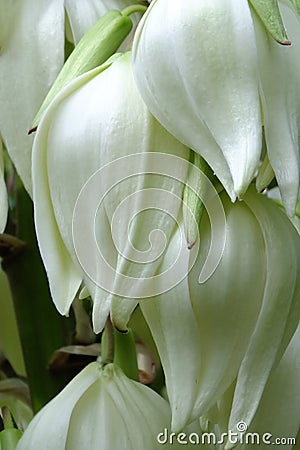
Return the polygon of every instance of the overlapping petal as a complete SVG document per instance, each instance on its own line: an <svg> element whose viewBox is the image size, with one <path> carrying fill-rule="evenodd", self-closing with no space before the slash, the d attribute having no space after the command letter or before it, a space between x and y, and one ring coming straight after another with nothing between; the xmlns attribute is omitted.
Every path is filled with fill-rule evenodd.
<svg viewBox="0 0 300 450"><path fill-rule="evenodd" d="M281 46L265 33L260 21L253 15L256 33L261 89L261 96L263 108L265 135L269 159L275 174L287 212L290 216L294 214L299 188L299 138L300 116L300 83L298 75L300 69L299 60L300 43L299 34L300 26L299 19L287 5L281 3L281 11L292 45L288 47Z"/></svg>
<svg viewBox="0 0 300 450"><path fill-rule="evenodd" d="M300 313L300 303L299 299L300 285L300 242L298 233L292 224L281 210L271 201L263 196L259 196L250 189L245 197L245 201L256 217L260 225L264 239L266 256L266 277L265 288L259 315L256 323L244 358L239 371L229 426L233 429L240 420L250 424L254 416L264 389L272 370L278 363L299 323Z"/></svg>
<svg viewBox="0 0 300 450"><path fill-rule="evenodd" d="M145 199L150 197L148 188L157 188L176 194L180 200L183 185L167 178L149 175L148 160L153 152L167 152L188 159L188 150L163 129L150 113L141 98L135 85L131 68L131 54L128 53L85 75L76 80L58 95L49 109L39 127L34 147L33 175L36 228L43 258L47 269L54 301L61 312L66 313L80 282L83 277L95 302L94 319L95 330L99 331L103 328L110 305L113 320L117 327L124 329L131 313L141 295L133 281L153 276L161 260L154 258L153 264L133 264L135 254L142 255L135 247L139 248L144 229L151 230L163 225L167 241L172 231L172 218L162 216L160 209L147 217L138 214L145 206ZM90 251L84 249L85 241L80 244L82 251L88 252L89 265L98 273L94 279L85 267L80 267L81 275L78 271L78 260L74 247L72 228L73 211L78 197L83 187L97 171L117 159L112 174L109 170L102 173L98 191L94 193L99 199L98 211L93 210L94 195L87 200L80 214L86 218L86 225L96 224L96 238ZM133 154L141 155L136 174L125 176L128 171L126 157ZM105 289L101 280L105 277L106 261L114 263L115 270ZM117 208L125 199L129 202L123 209L122 217L113 228L112 223ZM106 259L99 259L97 241ZM107 188L112 178L116 187L111 191ZM107 196L101 204L101 195ZM86 227L81 233L88 232ZM123 295L129 299L123 300ZM71 282L72 290L68 287ZM104 313L98 315L96 311Z"/></svg>
<svg viewBox="0 0 300 450"><path fill-rule="evenodd" d="M32 191L31 180L31 151L33 138L27 135L33 120L46 94L57 75L64 61L64 9L63 0L48 1L44 0L37 2L33 0L25 0L21 2L7 2L3 0L0 4L1 17L0 22L0 46L1 50L0 67L1 78L0 89L0 132L6 147L29 193Z"/></svg>
<svg viewBox="0 0 300 450"><path fill-rule="evenodd" d="M152 450L160 447L156 439L159 432L165 427L169 427L170 419L170 411L167 402L155 392L149 388L127 378L117 366L112 365L102 366L96 362L86 367L78 376L74 378L64 390L40 411L34 418L18 444L17 449L22 450L28 449L33 450L41 449L74 450L88 448L92 450L102 448L107 450L119 448L134 450L141 448ZM62 414L56 414L59 409Z"/></svg>
<svg viewBox="0 0 300 450"><path fill-rule="evenodd" d="M242 420L250 426L272 372L278 363L297 327L300 315L299 289L300 239L286 215L271 201L251 188L245 195L245 201L233 204L224 192L221 196L226 215L226 243L220 263L213 274L205 283L199 284L199 275L211 243L210 226L207 215L203 216L200 229L201 242L200 251L187 279L173 289L157 298L141 302L141 308L154 337L166 376L166 384L172 410L172 428L177 431L200 416L215 417L219 430L236 432L235 426ZM175 234L171 242L162 267L174 259L179 245L179 236ZM231 397L227 406L219 403L225 395ZM188 272L188 263L182 259L182 270ZM227 414L217 412L226 406Z"/></svg>
<svg viewBox="0 0 300 450"><path fill-rule="evenodd" d="M146 299L140 302L141 309L150 329L156 344L164 370L168 395L172 411L172 430L180 431L185 425L193 420L195 399L197 396L202 360L199 329L189 295L188 278L184 277L180 284L156 298ZM179 249L182 244L183 231L178 228L172 237L162 264L161 270L166 271L178 256ZM181 262L183 274L188 273L189 267L189 251L186 246Z"/></svg>
<svg viewBox="0 0 300 450"><path fill-rule="evenodd" d="M206 159L224 185L231 198L244 193L256 171L261 151L261 124L258 85L258 68L254 29L248 3L244 0L239 2L214 0L209 2L202 2L175 0L157 1L152 2L149 9L140 22L135 38L133 48L134 73L141 93L150 110L171 133Z"/></svg>
<svg viewBox="0 0 300 450"><path fill-rule="evenodd" d="M243 202L232 205L228 198L223 193L222 200L226 215L226 223L227 231L225 248L219 265L210 279L199 286L198 279L204 256L210 246L210 236L208 218L204 219L200 235L202 239L200 253L195 265L189 276L189 288L191 300L199 328L202 366L195 409L200 416L211 407L232 383L235 378L246 350L255 325L260 308L266 279L266 258L262 233L255 217Z"/></svg>

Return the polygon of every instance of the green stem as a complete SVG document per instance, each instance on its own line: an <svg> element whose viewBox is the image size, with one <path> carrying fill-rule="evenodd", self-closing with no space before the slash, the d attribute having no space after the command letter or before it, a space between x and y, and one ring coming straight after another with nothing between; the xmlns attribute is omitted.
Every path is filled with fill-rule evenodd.
<svg viewBox="0 0 300 450"><path fill-rule="evenodd" d="M14 426L11 414L8 408L6 407L5 407L1 408L1 409L3 421L4 429L10 429L14 428Z"/></svg>
<svg viewBox="0 0 300 450"><path fill-rule="evenodd" d="M53 374L48 370L48 363L54 351L66 344L65 333L67 320L58 314L52 302L47 279L39 252L34 229L33 214L33 204L23 186L17 186L16 191L16 214L17 238L23 241L25 245L19 247L17 251L12 251L3 257L2 265L8 277L12 294L21 341L32 402L34 411L37 411L54 396L59 392L69 379L68 374L62 372Z"/></svg>
<svg viewBox="0 0 300 450"><path fill-rule="evenodd" d="M136 13L140 13L144 14L146 11L148 7L149 6L144 6L140 4L136 4L127 7L123 10L122 10L121 14L124 16L129 16L132 14Z"/></svg>
<svg viewBox="0 0 300 450"><path fill-rule="evenodd" d="M20 430L13 428L9 429L7 429L2 431L0 434L0 449L3 450L15 450L18 443L22 435L22 433Z"/></svg>
<svg viewBox="0 0 300 450"><path fill-rule="evenodd" d="M136 381L139 381L139 375L138 370L136 348L135 341L133 333L130 328L126 333L122 333L115 329L114 330L114 363L122 369L126 376Z"/></svg>

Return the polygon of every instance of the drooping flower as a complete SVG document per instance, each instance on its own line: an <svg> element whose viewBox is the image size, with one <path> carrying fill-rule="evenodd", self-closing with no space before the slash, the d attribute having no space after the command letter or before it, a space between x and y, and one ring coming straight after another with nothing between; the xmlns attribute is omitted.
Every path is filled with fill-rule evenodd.
<svg viewBox="0 0 300 450"><path fill-rule="evenodd" d="M48 275L53 299L60 313L66 314L82 281L86 284L94 301L93 316L94 327L97 332L102 329L110 311L114 323L119 329L124 329L138 298L143 295L145 284L139 285L140 280L149 280L149 284L161 261L160 235L151 242L150 254L141 240L143 234L148 235L153 229L162 228L167 243L174 227L174 221L181 206L183 184L174 182L176 176L184 182L186 168L177 163L176 157L188 160L189 150L165 130L153 117L142 100L134 82L131 65L131 52L123 55L117 55L102 66L76 79L59 94L51 104L39 126L33 150L33 180L36 229L41 252ZM175 161L170 177L155 175L155 155L168 153L174 155ZM166 205L159 202L160 192L169 193L168 202L173 205L173 216L166 215L161 211ZM91 186L93 190L78 207L78 194L88 192ZM74 207L77 206L77 215L74 220ZM151 208L150 214L142 211Z"/></svg>
<svg viewBox="0 0 300 450"><path fill-rule="evenodd" d="M17 169L28 192L32 192L31 179L31 151L33 138L28 136L27 132L31 127L32 121L43 99L63 64L64 56L64 7L63 0L55 0L51 2L44 0L37 2L33 0L25 0L21 2L9 2L2 0L0 4L0 45L1 49L0 68L1 77L0 92L0 133L11 158Z"/></svg>
<svg viewBox="0 0 300 450"><path fill-rule="evenodd" d="M97 362L89 365L66 386L63 391L45 406L33 419L26 430L17 447L18 450L78 450L88 448L92 450L104 449L109 450L114 450L118 448L133 450L140 448L152 450L160 447L156 438L159 432L166 427L169 427L170 419L170 412L168 403L151 389L126 377L120 368L112 364L104 366Z"/></svg>
<svg viewBox="0 0 300 450"><path fill-rule="evenodd" d="M250 7L247 0L234 1L154 0L138 26L133 46L134 73L142 96L151 112L174 136L204 157L224 185L231 198L243 195L259 168L262 143L262 126L265 125L267 149L288 213L293 215L299 187L299 114L300 92L298 72L300 42L299 37L299 19L290 6L280 4L283 18L293 46L282 46L273 40Z"/></svg>
<svg viewBox="0 0 300 450"><path fill-rule="evenodd" d="M140 301L141 308L155 340L166 376L166 384L172 411L172 427L177 431L198 417L204 415L221 397L233 382L237 378L231 413L230 428L242 421L250 425L255 414L268 379L279 361L298 325L300 312L299 294L300 286L299 268L300 242L299 236L288 218L274 203L251 188L245 195L244 201L233 204L224 192L221 197L226 216L226 243L220 263L211 277L199 285L199 275L210 246L211 235L208 217L203 217L200 229L201 244L199 253L187 279L171 291L165 293L154 299ZM166 267L178 253L180 238L179 233L174 235L163 263ZM182 271L188 273L189 257L182 261Z"/></svg>
<svg viewBox="0 0 300 450"><path fill-rule="evenodd" d="M1 54L0 63L1 82L0 87L0 134L11 158L28 192L32 194L31 167L31 155L33 140L33 136L28 136L28 132L32 127L33 120L38 112L43 101L64 63L65 55L65 29L70 22L71 30L68 34L68 38L77 44L80 39L88 30L108 9L116 7L125 7L131 2L127 0L98 2L93 1L76 2L65 0L42 1L26 0L17 3L0 0L0 50Z"/></svg>

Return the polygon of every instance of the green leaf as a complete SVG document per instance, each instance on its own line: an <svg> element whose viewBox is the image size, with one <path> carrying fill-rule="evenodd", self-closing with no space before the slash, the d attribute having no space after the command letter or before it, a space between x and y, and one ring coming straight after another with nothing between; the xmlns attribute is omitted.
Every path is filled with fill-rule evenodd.
<svg viewBox="0 0 300 450"><path fill-rule="evenodd" d="M283 45L290 45L291 43L288 38L282 19L277 0L250 0L251 4L263 23L266 29L275 40L279 43ZM293 2L298 4L298 8L300 8L300 4L299 0L295 0Z"/></svg>
<svg viewBox="0 0 300 450"><path fill-rule="evenodd" d="M15 450L18 442L22 435L22 433L20 430L12 428L12 429L3 430L0 434L0 446L1 450Z"/></svg>

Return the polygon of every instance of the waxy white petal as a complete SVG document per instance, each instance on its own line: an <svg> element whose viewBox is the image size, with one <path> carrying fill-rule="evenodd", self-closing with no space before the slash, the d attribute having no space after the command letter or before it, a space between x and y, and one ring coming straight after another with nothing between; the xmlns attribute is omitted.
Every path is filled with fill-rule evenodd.
<svg viewBox="0 0 300 450"><path fill-rule="evenodd" d="M151 389L126 377L120 369L112 364L103 367L97 361L90 364L71 381L64 390L43 408L34 418L18 443L17 450L54 450L81 450L87 448L94 450L101 448L108 450L114 450L118 448L133 450L140 448L147 450L153 450L161 448L156 438L159 432L170 426L170 410L167 402ZM167 444L166 448L174 448Z"/></svg>
<svg viewBox="0 0 300 450"><path fill-rule="evenodd" d="M165 233L167 243L172 230L174 218L170 219L161 209L165 208L165 203L156 205L155 197L149 195L149 188L155 188L167 193L177 195L173 216L176 217L181 204L183 184L167 177L146 174L152 169L153 154L170 153L187 161L190 152L160 125L149 112L136 87L131 68L131 53L114 56L114 63L110 62L77 79L59 94L49 108L40 124L34 152L35 156L34 175L37 231L55 302L60 311L67 311L72 300L71 293L61 285L64 260L68 258L81 267L81 278L77 269L68 263L74 273L73 292L83 277L95 303L95 310L93 314L95 331L99 332L104 325L110 305L112 319L117 328L124 329L132 311L143 294L143 287L134 283L134 279L149 278L149 284L160 262L159 258L152 258L154 263L145 264L145 251L139 247L148 244L149 232L160 227ZM80 233L74 241L72 229L73 211L82 188L84 193L99 174L96 190L86 198L79 211L81 219ZM148 198L159 210L144 218L144 209L149 209ZM184 168L175 164L173 174L184 181ZM137 155L135 170L130 177L131 161L128 155ZM53 245L47 236L49 231L58 241ZM112 222L120 205L122 213L120 218ZM136 264L127 260L135 258L136 253L140 259ZM81 261L82 252L86 258L89 268Z"/></svg>
<svg viewBox="0 0 300 450"><path fill-rule="evenodd" d="M31 127L33 119L50 87L63 64L64 58L64 13L63 0L38 0L23 0L19 2L9 2L1 0L0 5L1 16L0 23L0 71L1 75L0 92L0 133L7 149L28 192L32 193L31 178L31 152L33 137L26 134Z"/></svg>
<svg viewBox="0 0 300 450"><path fill-rule="evenodd" d="M156 344L165 374L167 390L172 412L172 430L179 431L189 422L193 421L194 413L194 405L201 371L202 357L200 349L199 329L192 306L189 294L188 277L184 277L183 281L175 287L157 297L140 301L140 307L150 329ZM161 269L163 271L167 270L177 257L184 235L183 230L178 229L173 236L168 247ZM189 251L185 245L185 253L181 262L183 275L188 272Z"/></svg>
<svg viewBox="0 0 300 450"><path fill-rule="evenodd" d="M167 402L148 387L130 380L116 366L104 368L102 377L88 389L77 404L72 414L66 447L67 450L80 450L86 447L96 450L100 446L106 450L114 450L118 448L133 450L140 448L152 450L161 448L156 439L157 434L170 424L170 411ZM80 422L80 433L78 433L78 426ZM83 411L88 411L88 414L83 414Z"/></svg>
<svg viewBox="0 0 300 450"><path fill-rule="evenodd" d="M52 202L49 182L48 163L48 136L52 121L58 107L73 91L98 73L100 69L96 69L90 73L85 74L71 83L59 93L46 111L39 125L33 148L33 159L32 170L35 225L40 250L48 277L52 298L57 308L61 314L68 314L69 309L83 278L75 264L76 258L74 253L69 253L72 248L72 233L69 237L65 230L70 228L73 209L78 193L71 189L67 190L65 185L61 186L62 191L66 197L63 198L65 214L60 215L63 224L59 230ZM73 173L67 174L67 168L72 169L69 164L63 168L58 161L56 167L57 171L62 170L72 188ZM58 124L57 133L61 137L61 129L64 129L64 120ZM56 184L58 180L56 171L53 175ZM68 239L66 244L63 239L66 234ZM70 192L74 196L71 203Z"/></svg>
<svg viewBox="0 0 300 450"><path fill-rule="evenodd" d="M300 326L294 335L278 365L271 374L265 389L251 427L246 431L259 433L261 437L267 432L273 436L268 438L271 444L278 438L295 438L300 426L300 392L299 388L300 370ZM282 445L277 445L278 448L291 450L297 447L290 443L282 441ZM254 445L250 447L254 450L260 450L263 445ZM247 450L250 445L243 445L240 449Z"/></svg>
<svg viewBox="0 0 300 450"><path fill-rule="evenodd" d="M293 44L289 47L281 46L272 39L265 31L260 21L253 14L256 32L260 71L261 95L263 109L265 133L268 155L280 189L284 204L289 215L294 215L299 188L299 146L300 114L300 81L298 76L300 69L299 55L300 47L300 23L298 18L289 7L281 4L281 10L288 35Z"/></svg>
<svg viewBox="0 0 300 450"><path fill-rule="evenodd" d="M226 215L226 241L223 255L218 266L212 276L204 284L199 284L198 280L203 261L210 244L210 226L207 214L202 218L200 233L201 244L200 253L192 270L189 275L189 288L192 306L195 314L199 330L201 366L199 377L197 395L194 408L194 417L202 415L215 404L232 383L236 377L259 313L265 282L265 268L266 262L263 239L259 225L255 217L246 205L240 202L232 204L224 192L221 196Z"/></svg>
<svg viewBox="0 0 300 450"><path fill-rule="evenodd" d="M85 392L99 377L99 363L93 363L89 365L66 386L62 391L41 410L33 418L18 444L17 450L65 450L68 428L72 412L77 402Z"/></svg>
<svg viewBox="0 0 300 450"><path fill-rule="evenodd" d="M180 140L203 156L213 169L232 198L245 192L256 171L261 151L261 124L258 88L257 58L254 29L247 0L233 1L214 0L207 2L196 2L192 0L157 0L152 3L138 26L133 47L134 73L141 93L150 110L166 128Z"/></svg>
<svg viewBox="0 0 300 450"><path fill-rule="evenodd" d="M300 314L300 278L299 274L300 256L300 241L298 233L284 213L271 201L265 197L257 194L250 188L245 197L245 201L259 222L264 238L267 261L267 275L264 295L260 312L246 352L239 371L229 426L234 432L237 423L242 420L249 426L255 414L265 387L272 370L279 361L298 325Z"/></svg>

